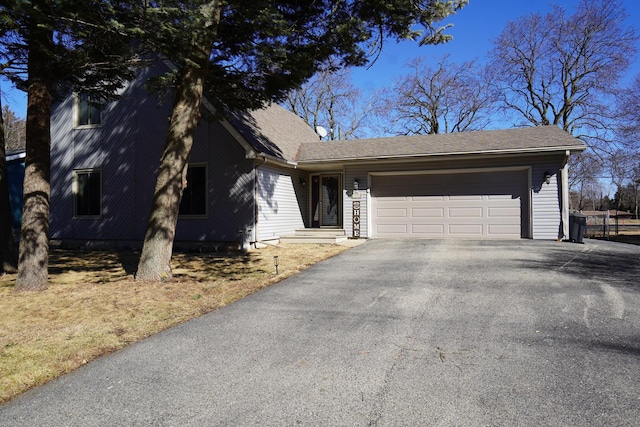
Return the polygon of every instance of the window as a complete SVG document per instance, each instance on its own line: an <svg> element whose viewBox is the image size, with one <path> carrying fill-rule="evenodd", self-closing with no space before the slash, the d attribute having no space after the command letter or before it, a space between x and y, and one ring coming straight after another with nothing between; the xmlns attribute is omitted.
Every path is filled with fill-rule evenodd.
<svg viewBox="0 0 640 427"><path fill-rule="evenodd" d="M76 125L79 127L86 126L99 126L101 123L101 111L103 107L99 97L88 93L82 93L77 96L77 118L76 116L77 121Z"/></svg>
<svg viewBox="0 0 640 427"><path fill-rule="evenodd" d="M183 192L182 198L179 211L179 215L192 216L202 216L206 215L207 185L207 170L206 165L189 165L187 172L187 182Z"/></svg>
<svg viewBox="0 0 640 427"><path fill-rule="evenodd" d="M74 185L73 189L74 197L74 217L97 217L101 215L101 201L102 197L101 190L101 171L98 169L80 170L74 171Z"/></svg>

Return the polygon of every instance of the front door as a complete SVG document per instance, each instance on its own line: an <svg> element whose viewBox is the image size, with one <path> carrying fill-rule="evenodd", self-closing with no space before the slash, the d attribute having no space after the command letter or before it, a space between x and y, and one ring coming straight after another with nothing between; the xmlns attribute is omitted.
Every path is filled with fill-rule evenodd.
<svg viewBox="0 0 640 427"><path fill-rule="evenodd" d="M336 227L340 226L340 174L326 175L314 175L312 178L312 192L311 197L312 207L312 227L316 228L321 227Z"/></svg>

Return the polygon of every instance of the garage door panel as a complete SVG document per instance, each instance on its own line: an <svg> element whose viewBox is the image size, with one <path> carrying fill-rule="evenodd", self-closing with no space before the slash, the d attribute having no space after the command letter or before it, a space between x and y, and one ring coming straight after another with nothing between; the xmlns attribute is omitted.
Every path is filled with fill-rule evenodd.
<svg viewBox="0 0 640 427"><path fill-rule="evenodd" d="M378 218L407 218L407 209L397 208L378 208L376 210Z"/></svg>
<svg viewBox="0 0 640 427"><path fill-rule="evenodd" d="M412 233L415 235L422 235L425 237L441 237L445 234L444 231L444 224L413 224L412 227Z"/></svg>
<svg viewBox="0 0 640 427"><path fill-rule="evenodd" d="M411 196L410 199L414 202L433 203L437 203L441 202L446 198L443 196Z"/></svg>
<svg viewBox="0 0 640 427"><path fill-rule="evenodd" d="M512 171L475 172L452 174L440 174L377 176L372 176L371 191L373 209L372 228L372 236L406 237L459 238L519 238L527 234L528 216L523 224L523 217L527 216L528 206L522 203L526 200L528 176L526 170Z"/></svg>
<svg viewBox="0 0 640 427"><path fill-rule="evenodd" d="M482 207L474 208L468 208L463 207L459 208L448 208L448 214L449 218L483 218L483 211Z"/></svg>
<svg viewBox="0 0 640 427"><path fill-rule="evenodd" d="M449 224L449 234L452 235L476 237L479 237L483 235L483 226L480 224Z"/></svg>
<svg viewBox="0 0 640 427"><path fill-rule="evenodd" d="M395 237L405 235L407 234L407 224L385 224L379 226L377 230L379 234L383 236L387 235L390 237Z"/></svg>
<svg viewBox="0 0 640 427"><path fill-rule="evenodd" d="M444 217L444 208L412 208L411 214L413 218L439 218L439 219Z"/></svg>
<svg viewBox="0 0 640 427"><path fill-rule="evenodd" d="M449 196L449 200L453 202L482 202L483 200L483 196L481 195L451 195L453 196Z"/></svg>

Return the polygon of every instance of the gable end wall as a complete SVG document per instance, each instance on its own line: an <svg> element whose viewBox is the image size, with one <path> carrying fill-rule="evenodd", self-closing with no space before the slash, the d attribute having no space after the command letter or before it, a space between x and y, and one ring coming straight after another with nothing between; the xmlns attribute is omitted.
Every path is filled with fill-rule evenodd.
<svg viewBox="0 0 640 427"><path fill-rule="evenodd" d="M166 137L172 97L168 94L161 103L155 95L149 95L142 86L148 75L142 72L137 80L124 89L119 100L108 104L102 116L102 126L93 128L73 129L74 98L70 95L54 106L52 115L51 180L51 239L79 243L99 241L122 246L139 246L144 238L161 153ZM245 151L220 123L200 119L189 163L207 163L208 181L207 216L200 218L178 218L175 242L202 242L206 241L235 242L239 240L239 231L252 226L255 208L253 199L254 173L252 161L245 158ZM99 168L102 173L102 215L98 218L73 218L73 170Z"/></svg>

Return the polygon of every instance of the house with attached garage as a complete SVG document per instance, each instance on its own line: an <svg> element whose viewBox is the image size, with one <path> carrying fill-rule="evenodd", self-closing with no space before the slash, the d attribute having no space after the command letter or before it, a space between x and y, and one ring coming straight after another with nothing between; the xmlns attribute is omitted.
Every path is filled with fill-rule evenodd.
<svg viewBox="0 0 640 427"><path fill-rule="evenodd" d="M554 126L437 135L411 136L323 142L300 118L277 105L269 105L260 110L226 115L225 120L207 118L214 107L205 100L190 159L174 242L177 247L198 245L212 247L228 244L248 245L278 240L308 241L315 232L329 233L331 241L349 238L417 238L558 239L568 234L568 157L585 149L583 143ZM106 245L118 247L140 247L144 237L160 156L168 129L171 99L160 99L143 89L149 70L141 70L116 101L99 104L88 94L74 94L60 100L52 111L50 234L53 241L64 245Z"/></svg>

